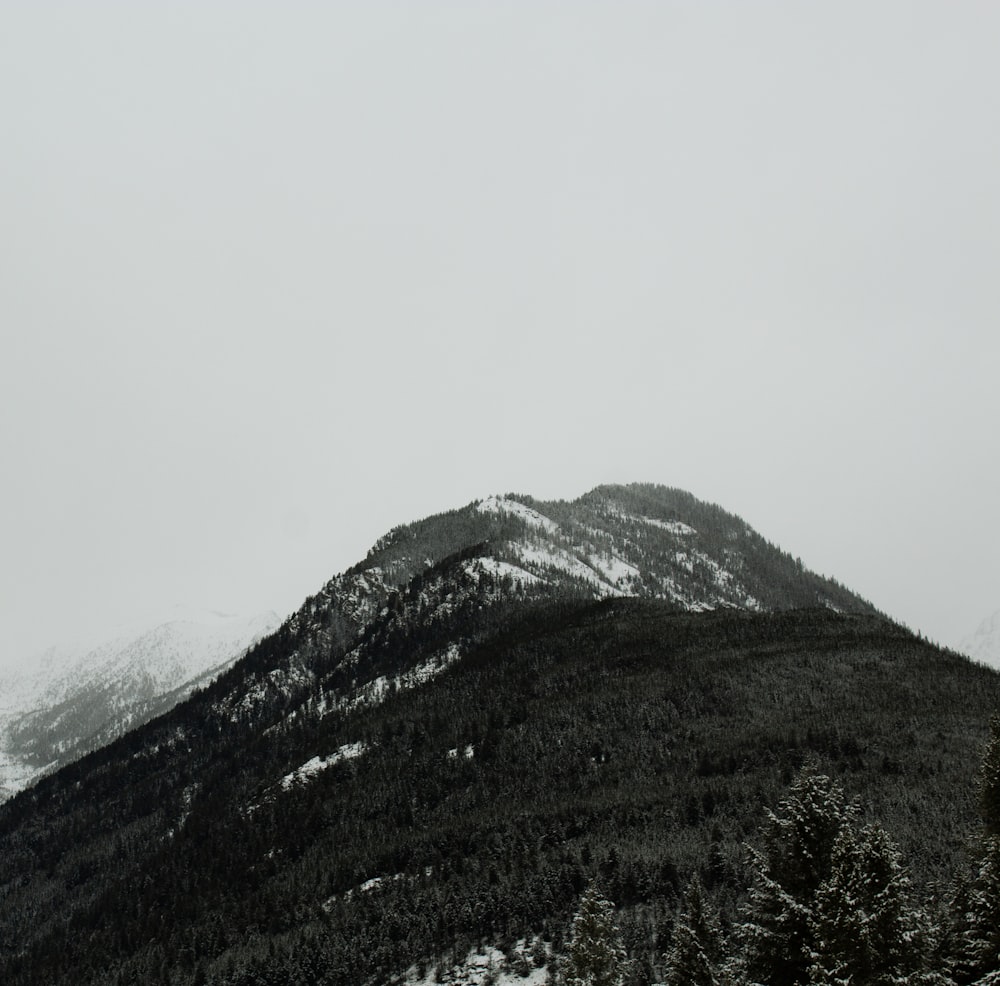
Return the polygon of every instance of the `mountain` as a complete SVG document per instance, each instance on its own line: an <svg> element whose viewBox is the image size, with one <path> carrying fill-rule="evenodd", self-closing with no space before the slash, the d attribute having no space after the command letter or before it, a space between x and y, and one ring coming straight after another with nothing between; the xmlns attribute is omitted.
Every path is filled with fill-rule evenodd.
<svg viewBox="0 0 1000 986"><path fill-rule="evenodd" d="M996 668L1000 668L1000 609L980 624L975 633L965 639L962 643L960 650L975 660Z"/></svg>
<svg viewBox="0 0 1000 986"><path fill-rule="evenodd" d="M589 879L599 878L611 899L633 962L631 981L648 983L658 974L682 888L696 872L731 924L749 885L745 847L796 771L808 761L831 773L898 841L922 887L958 870L975 816L974 781L990 714L1000 705L1000 675L919 639L839 584L810 572L735 516L678 490L639 485L601 487L573 502L537 502L526 496L492 497L388 532L357 565L336 576L234 665L170 711L61 769L0 807L0 976L6 984L203 983L213 984L446 982L459 975L480 981L476 956L497 955L532 978L563 946L570 915Z"/></svg>
<svg viewBox="0 0 1000 986"><path fill-rule="evenodd" d="M276 628L280 621L274 612L247 617L198 612L143 627L124 628L99 643L75 647L51 647L39 661L32 662L30 673L10 674L0 684L0 801L10 796L36 779L166 711L239 658L250 645Z"/></svg>

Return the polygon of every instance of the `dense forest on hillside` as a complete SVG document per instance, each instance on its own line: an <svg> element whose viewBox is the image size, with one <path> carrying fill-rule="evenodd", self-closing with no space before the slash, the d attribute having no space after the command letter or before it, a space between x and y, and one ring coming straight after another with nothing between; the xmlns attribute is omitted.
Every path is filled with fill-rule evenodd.
<svg viewBox="0 0 1000 986"><path fill-rule="evenodd" d="M492 608L474 636L462 638L463 657L420 687L388 693L378 705L330 710L317 702L268 711L269 728L213 713L221 684L162 719L46 780L0 810L0 972L5 983L385 983L419 957L431 963L484 939L509 942L538 935L560 947L580 896L594 878L614 903L634 983L649 983L662 971L685 888L695 874L730 928L753 881L745 845L758 838L768 805L776 805L805 763L825 772L893 835L919 887L944 886L964 870L976 816L976 774L990 716L1000 707L1000 676L927 644L876 616L803 610L761 615L735 611L689 614L661 602L621 599L596 602L568 599ZM401 626L371 640L372 674L400 651L434 650L440 641L418 624L407 644ZM246 659L267 668L294 645L294 627L287 626ZM440 639L457 639L455 627L477 625L462 613ZM324 769L302 771L319 749Z"/></svg>

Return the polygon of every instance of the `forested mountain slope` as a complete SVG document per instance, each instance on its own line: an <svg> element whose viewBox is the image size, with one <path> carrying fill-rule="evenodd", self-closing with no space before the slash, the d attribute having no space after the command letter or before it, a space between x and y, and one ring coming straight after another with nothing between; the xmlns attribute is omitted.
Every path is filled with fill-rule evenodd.
<svg viewBox="0 0 1000 986"><path fill-rule="evenodd" d="M1000 705L1000 675L920 641L838 585L807 572L732 516L677 491L653 487L604 487L571 504L496 497L389 533L358 566L335 578L228 672L171 712L44 780L0 809L0 973L5 983L380 983L485 940L502 943L541 936L557 945L587 880L598 875L617 905L637 982L649 982L662 961L680 889L696 871L730 919L747 891L745 843L798 767L809 760L832 773L895 833L921 882L941 878L958 868L974 817L974 778L990 713Z"/></svg>

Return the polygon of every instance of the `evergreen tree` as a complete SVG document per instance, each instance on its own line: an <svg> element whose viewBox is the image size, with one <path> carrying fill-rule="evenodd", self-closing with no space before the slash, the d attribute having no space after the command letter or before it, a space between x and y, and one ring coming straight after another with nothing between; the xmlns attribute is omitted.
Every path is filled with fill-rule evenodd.
<svg viewBox="0 0 1000 986"><path fill-rule="evenodd" d="M562 969L562 983L566 986L623 986L627 959L614 918L612 904L599 893L592 882L584 894L572 923L571 937Z"/></svg>
<svg viewBox="0 0 1000 986"><path fill-rule="evenodd" d="M964 947L961 965L980 981L992 975L1000 982L1000 717L994 717L991 723L991 738L985 751L980 774L980 804L983 826L977 851L976 872L965 898L965 906L959 920L963 927Z"/></svg>
<svg viewBox="0 0 1000 986"><path fill-rule="evenodd" d="M854 813L854 808L846 803L842 788L827 776L804 770L796 779L776 812L768 811L763 850L751 850L754 878L746 911L747 920L739 929L747 975L752 981L773 986L800 986L808 981L815 943L814 911L816 895L830 877L834 847L840 834Z"/></svg>
<svg viewBox="0 0 1000 986"><path fill-rule="evenodd" d="M1000 716L995 716L991 722L991 737L986 749L980 773L980 806L986 837L1000 838Z"/></svg>
<svg viewBox="0 0 1000 986"><path fill-rule="evenodd" d="M830 877L816 894L811 923L815 941L810 981L818 986L843 983L852 986L901 986L921 982L942 982L944 978L924 972L929 932L910 903L908 880L895 845L879 825L870 825L857 834L845 825L833 848Z"/></svg>
<svg viewBox="0 0 1000 986"><path fill-rule="evenodd" d="M675 920L672 945L667 958L667 971L663 980L664 986L721 986L722 980L719 970L723 957L723 941L717 913L707 900L699 879L696 875L688 885L682 907Z"/></svg>

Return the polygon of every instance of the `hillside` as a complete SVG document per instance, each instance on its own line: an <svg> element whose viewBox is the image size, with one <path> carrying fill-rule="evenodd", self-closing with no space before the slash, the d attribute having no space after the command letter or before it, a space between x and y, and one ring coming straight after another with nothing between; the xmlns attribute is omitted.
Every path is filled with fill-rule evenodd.
<svg viewBox="0 0 1000 986"><path fill-rule="evenodd" d="M1000 706L1000 675L917 639L839 585L808 572L733 516L678 491L652 487L604 487L570 504L495 497L389 532L359 565L336 577L220 678L165 715L62 770L0 808L0 973L5 983L379 983L450 962L481 943L533 946L541 963L559 945L586 881L597 875L615 902L638 982L650 982L661 966L681 888L696 871L731 921L749 883L744 846L798 768L808 760L832 774L895 834L921 885L959 870L975 817L974 780L990 714Z"/></svg>

